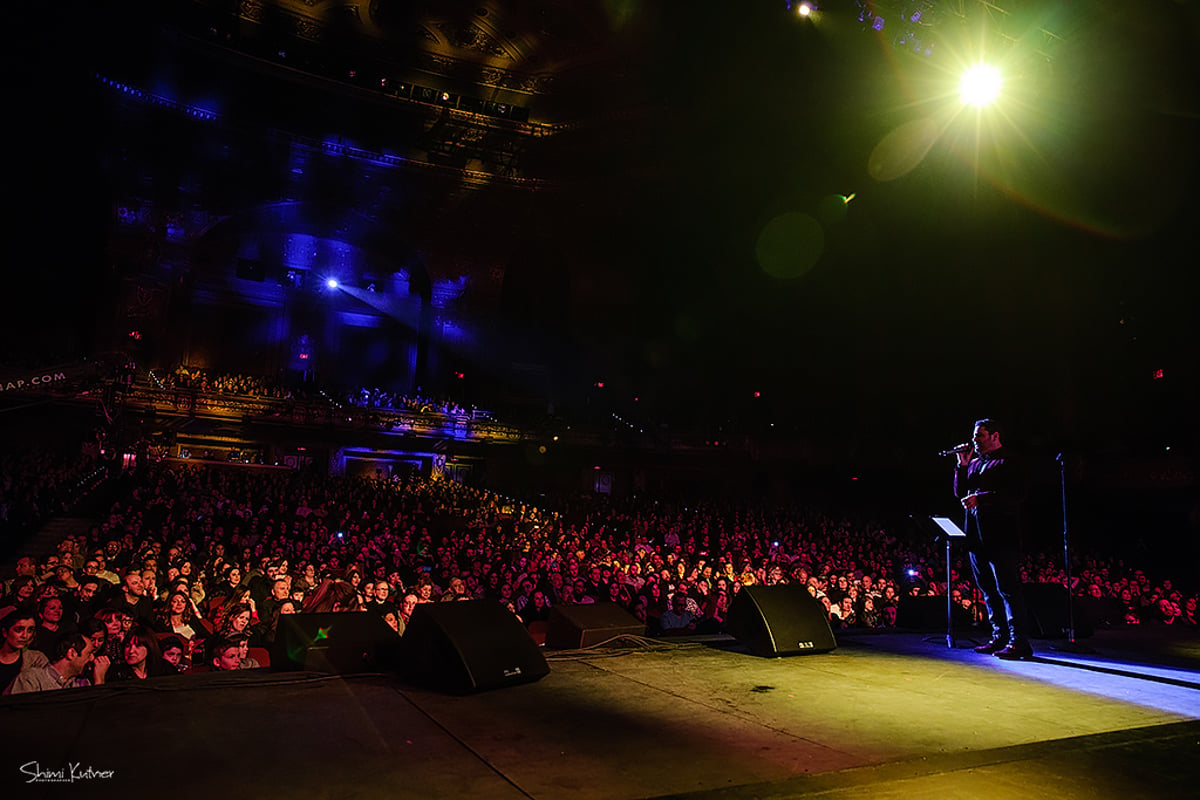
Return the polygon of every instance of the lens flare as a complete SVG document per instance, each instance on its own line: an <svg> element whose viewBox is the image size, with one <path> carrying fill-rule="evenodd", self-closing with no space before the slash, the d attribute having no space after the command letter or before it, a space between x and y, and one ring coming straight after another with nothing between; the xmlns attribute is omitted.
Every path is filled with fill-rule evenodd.
<svg viewBox="0 0 1200 800"><path fill-rule="evenodd" d="M1003 79L998 69L987 64L978 64L967 70L962 76L959 87L960 97L965 104L981 108L994 102L999 95L1003 85Z"/></svg>

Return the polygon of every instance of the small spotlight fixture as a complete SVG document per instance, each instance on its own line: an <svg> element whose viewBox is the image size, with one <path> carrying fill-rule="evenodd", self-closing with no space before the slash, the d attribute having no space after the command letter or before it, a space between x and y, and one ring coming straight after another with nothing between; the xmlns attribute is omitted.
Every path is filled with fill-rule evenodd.
<svg viewBox="0 0 1200 800"><path fill-rule="evenodd" d="M811 2L800 2L797 8L798 14L803 17L810 17L817 7Z"/></svg>
<svg viewBox="0 0 1200 800"><path fill-rule="evenodd" d="M329 278L326 282L327 287L331 289L335 289L339 287L339 282L333 278Z"/></svg>

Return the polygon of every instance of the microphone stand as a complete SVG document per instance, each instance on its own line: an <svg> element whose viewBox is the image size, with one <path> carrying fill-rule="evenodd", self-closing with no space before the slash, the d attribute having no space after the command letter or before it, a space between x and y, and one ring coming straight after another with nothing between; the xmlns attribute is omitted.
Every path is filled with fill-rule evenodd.
<svg viewBox="0 0 1200 800"><path fill-rule="evenodd" d="M1094 650L1078 643L1075 636L1074 607L1071 582L1072 576L1069 543L1069 529L1067 509L1066 473L1065 465L1066 461L1064 453L1059 452L1056 457L1060 473L1063 528L1063 546L1068 627L1067 628L1067 644L1053 648L1060 651L1081 654L1094 653Z"/></svg>

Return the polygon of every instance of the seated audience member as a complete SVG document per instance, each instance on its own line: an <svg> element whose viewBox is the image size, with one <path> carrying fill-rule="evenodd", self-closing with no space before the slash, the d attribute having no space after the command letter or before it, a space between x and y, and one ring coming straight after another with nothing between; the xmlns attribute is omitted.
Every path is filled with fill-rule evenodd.
<svg viewBox="0 0 1200 800"><path fill-rule="evenodd" d="M534 591L531 600L525 604L518 612L520 617L527 627L535 621L548 621L550 614L551 606L545 593L541 591Z"/></svg>
<svg viewBox="0 0 1200 800"><path fill-rule="evenodd" d="M229 608L226 616L216 635L220 637L243 633L250 635L253 630L253 612L248 604L239 603Z"/></svg>
<svg viewBox="0 0 1200 800"><path fill-rule="evenodd" d="M5 615L21 605L34 602L37 585L35 578L30 575L20 575L12 580L10 589L3 601L0 601L0 616Z"/></svg>
<svg viewBox="0 0 1200 800"><path fill-rule="evenodd" d="M203 635L205 631L195 613L190 596L186 591L176 590L171 592L166 603L157 613L156 628L159 632L179 634L187 641Z"/></svg>
<svg viewBox="0 0 1200 800"><path fill-rule="evenodd" d="M469 599L466 590L465 582L459 577L452 577L448 582L446 591L442 593L438 599L441 602L453 601Z"/></svg>
<svg viewBox="0 0 1200 800"><path fill-rule="evenodd" d="M382 617L385 623L400 636L403 636L406 630L406 625L401 618L399 611L392 606L382 612Z"/></svg>
<svg viewBox="0 0 1200 800"><path fill-rule="evenodd" d="M107 655L107 629L105 623L94 617L83 620L78 627L78 632L91 641L94 655ZM82 676L95 686L94 673L95 661L93 660L85 669ZM110 665L117 663L110 659Z"/></svg>
<svg viewBox="0 0 1200 800"><path fill-rule="evenodd" d="M119 589L115 594L113 601L119 607L124 608L132 619L140 623L152 623L154 614L153 603L144 593L146 587L139 569L131 568L126 573Z"/></svg>
<svg viewBox="0 0 1200 800"><path fill-rule="evenodd" d="M1185 600L1180 621L1184 626L1191 627L1196 627L1200 622L1198 619L1198 602L1200 602L1196 596L1190 596Z"/></svg>
<svg viewBox="0 0 1200 800"><path fill-rule="evenodd" d="M288 597L276 605L267 618L262 621L257 627L257 641L263 646L270 646L275 640L280 622L280 617L284 615L290 615L302 613L302 603Z"/></svg>
<svg viewBox="0 0 1200 800"><path fill-rule="evenodd" d="M264 621L277 613L278 605L289 597L289 582L287 578L279 577L272 580L268 596L259 604L260 616Z"/></svg>
<svg viewBox="0 0 1200 800"><path fill-rule="evenodd" d="M836 628L847 628L856 627L857 623L857 617L854 608L854 600L848 595L844 595L838 604L831 606L831 614L830 621L832 626Z"/></svg>
<svg viewBox="0 0 1200 800"><path fill-rule="evenodd" d="M96 684L103 684L109 665L106 657L94 655L92 641L78 633L64 635L58 642L53 661L45 665L24 670L18 675L9 688L10 694L16 694L86 686L91 684L80 675L91 661L95 661L93 673Z"/></svg>
<svg viewBox="0 0 1200 800"><path fill-rule="evenodd" d="M249 656L250 636L245 633L237 633L227 636L228 641L238 644L239 650L239 669L252 669L261 668L262 666L256 659Z"/></svg>
<svg viewBox="0 0 1200 800"><path fill-rule="evenodd" d="M857 623L859 627L868 628L877 628L881 626L882 622L880 613L875 606L875 595L867 594L862 597L862 610L857 616Z"/></svg>
<svg viewBox="0 0 1200 800"><path fill-rule="evenodd" d="M61 598L54 596L49 596L41 599L37 605L38 622L34 642L30 645L32 649L38 650L44 653L55 651L57 642L62 636L75 631L75 625L64 622L64 604Z"/></svg>
<svg viewBox="0 0 1200 800"><path fill-rule="evenodd" d="M357 592L352 584L346 581L330 579L325 579L305 601L304 613L318 613L348 611L360 611L357 599Z"/></svg>
<svg viewBox="0 0 1200 800"><path fill-rule="evenodd" d="M722 632L725 628L729 603L729 595L724 591L714 591L707 599L704 616L697 622L697 633L714 634Z"/></svg>
<svg viewBox="0 0 1200 800"><path fill-rule="evenodd" d="M34 638L36 625L35 612L31 606L27 605L9 612L0 622L0 664L0 692L5 692L20 673L24 670L47 665L50 661L43 653L29 648Z"/></svg>
<svg viewBox="0 0 1200 800"><path fill-rule="evenodd" d="M385 608L395 608L395 604L391 602L391 588L387 581L377 581L372 584L371 594L367 596L367 610L377 610L382 613Z"/></svg>
<svg viewBox="0 0 1200 800"><path fill-rule="evenodd" d="M22 556L17 560L15 570L15 577L5 580L3 584L3 590L2 594L6 598L13 594L16 584L23 578L32 578L36 584L37 568L35 559L29 556Z"/></svg>
<svg viewBox="0 0 1200 800"><path fill-rule="evenodd" d="M241 646L238 642L225 638L215 640L210 650L209 666L214 671L235 671L240 669L241 663Z"/></svg>
<svg viewBox="0 0 1200 800"><path fill-rule="evenodd" d="M659 627L663 635L678 635L693 632L696 626L697 620L695 615L687 609L687 596L677 592L672 598L670 608L662 613L659 618Z"/></svg>
<svg viewBox="0 0 1200 800"><path fill-rule="evenodd" d="M97 550L94 554L91 560L95 562L96 566L94 573L96 577L106 582L109 586L101 588L108 590L122 583L120 577L108 567L108 562L104 550Z"/></svg>
<svg viewBox="0 0 1200 800"><path fill-rule="evenodd" d="M136 625L123 640L121 660L114 665L111 671L110 680L119 681L142 680L171 673L170 666L163 660L157 637L149 627L144 625Z"/></svg>
<svg viewBox="0 0 1200 800"><path fill-rule="evenodd" d="M400 621L407 625L411 619L412 614L419 602L417 595L412 593L404 595L399 611L400 613Z"/></svg>
<svg viewBox="0 0 1200 800"><path fill-rule="evenodd" d="M163 661L170 666L173 673L181 673L186 669L188 646L182 637L173 634L160 638L159 645Z"/></svg>
<svg viewBox="0 0 1200 800"><path fill-rule="evenodd" d="M108 586L99 578L92 576L87 576L80 581L76 596L76 607L75 612L76 620L80 622L86 619L94 617L96 612L106 604Z"/></svg>
<svg viewBox="0 0 1200 800"><path fill-rule="evenodd" d="M128 616L122 609L108 607L102 609L96 613L95 617L105 625L105 638L103 650L96 651L108 657L113 664L117 663L123 656L121 644L126 633Z"/></svg>

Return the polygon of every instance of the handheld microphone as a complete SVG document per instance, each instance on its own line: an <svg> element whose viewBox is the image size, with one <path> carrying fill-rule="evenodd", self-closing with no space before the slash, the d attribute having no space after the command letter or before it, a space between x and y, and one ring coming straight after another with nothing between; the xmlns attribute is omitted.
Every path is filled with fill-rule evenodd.
<svg viewBox="0 0 1200 800"><path fill-rule="evenodd" d="M972 450L974 446L972 443L963 443L949 449L941 451L938 455L942 457L946 456L955 455Z"/></svg>

